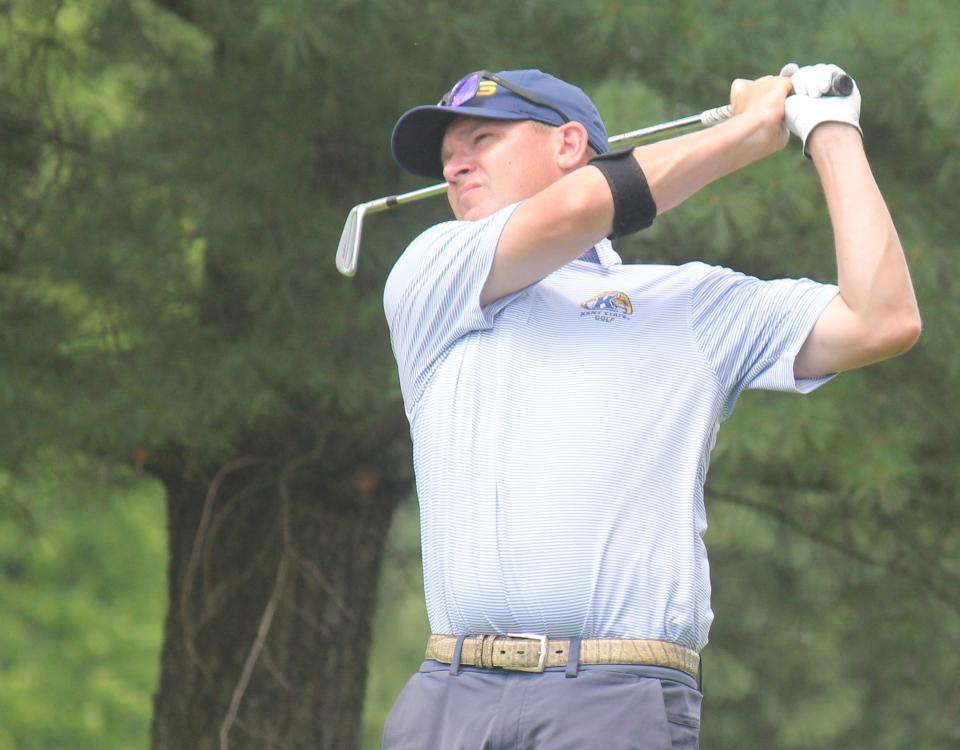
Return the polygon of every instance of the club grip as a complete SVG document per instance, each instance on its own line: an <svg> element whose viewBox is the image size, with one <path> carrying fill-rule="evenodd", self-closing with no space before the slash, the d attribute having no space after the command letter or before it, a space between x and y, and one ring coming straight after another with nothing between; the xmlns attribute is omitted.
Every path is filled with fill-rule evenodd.
<svg viewBox="0 0 960 750"><path fill-rule="evenodd" d="M850 76L844 73L839 73L833 77L830 91L830 95L841 96L848 96L854 91L854 81Z"/></svg>

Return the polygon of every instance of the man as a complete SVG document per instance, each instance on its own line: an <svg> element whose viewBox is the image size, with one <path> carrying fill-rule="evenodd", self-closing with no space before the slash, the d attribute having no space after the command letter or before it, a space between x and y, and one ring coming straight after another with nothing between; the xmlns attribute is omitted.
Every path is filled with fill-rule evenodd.
<svg viewBox="0 0 960 750"><path fill-rule="evenodd" d="M411 243L390 274L385 291L385 308L412 433L421 519L426 602L433 633L422 668L404 688L384 728L384 748L697 748L700 716L699 658L712 618L702 487L717 429L746 387L810 392L833 374L904 352L919 336L919 316L901 245L864 154L859 127L860 95L824 96L839 71L835 66L786 67L779 76L733 81L730 120L709 129L595 160L607 150L607 135L599 114L582 90L539 71L478 72L463 79L435 106L415 107L398 120L391 145L399 165L417 174L446 178L454 220L431 228ZM839 287L805 280L762 281L702 263L679 266L623 265L607 238L639 230L710 182L784 148L790 128L820 175L835 234Z"/></svg>

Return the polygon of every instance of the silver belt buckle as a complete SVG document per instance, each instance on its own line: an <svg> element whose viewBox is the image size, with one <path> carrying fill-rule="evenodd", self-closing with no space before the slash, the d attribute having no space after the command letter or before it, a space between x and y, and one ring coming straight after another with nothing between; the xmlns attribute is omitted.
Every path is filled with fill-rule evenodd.
<svg viewBox="0 0 960 750"><path fill-rule="evenodd" d="M539 643L538 662L536 666L530 667L505 667L503 668L515 671L534 672L544 672L547 655L547 644L548 640L545 635L529 634L507 633L507 637L532 641Z"/></svg>

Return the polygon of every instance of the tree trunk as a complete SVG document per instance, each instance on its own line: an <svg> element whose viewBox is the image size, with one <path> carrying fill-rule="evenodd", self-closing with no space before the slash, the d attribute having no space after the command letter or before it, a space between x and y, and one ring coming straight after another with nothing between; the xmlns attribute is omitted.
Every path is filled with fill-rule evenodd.
<svg viewBox="0 0 960 750"><path fill-rule="evenodd" d="M208 750L356 748L359 741L368 649L383 547L393 510L408 484L382 481L369 469L343 477L343 464L313 456L285 462L241 457L204 476L175 471L158 471L167 489L169 538L169 606L152 730L153 750Z"/></svg>

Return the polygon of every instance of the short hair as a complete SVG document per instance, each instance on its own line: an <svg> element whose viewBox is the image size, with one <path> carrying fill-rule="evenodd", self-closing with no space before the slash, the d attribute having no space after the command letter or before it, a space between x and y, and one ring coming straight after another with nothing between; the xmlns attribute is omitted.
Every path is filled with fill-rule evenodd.
<svg viewBox="0 0 960 750"><path fill-rule="evenodd" d="M561 126L542 122L535 120L528 120L527 122L531 123L536 129L542 132L545 132L556 129ZM599 155L597 151L588 143L588 152L591 158Z"/></svg>

